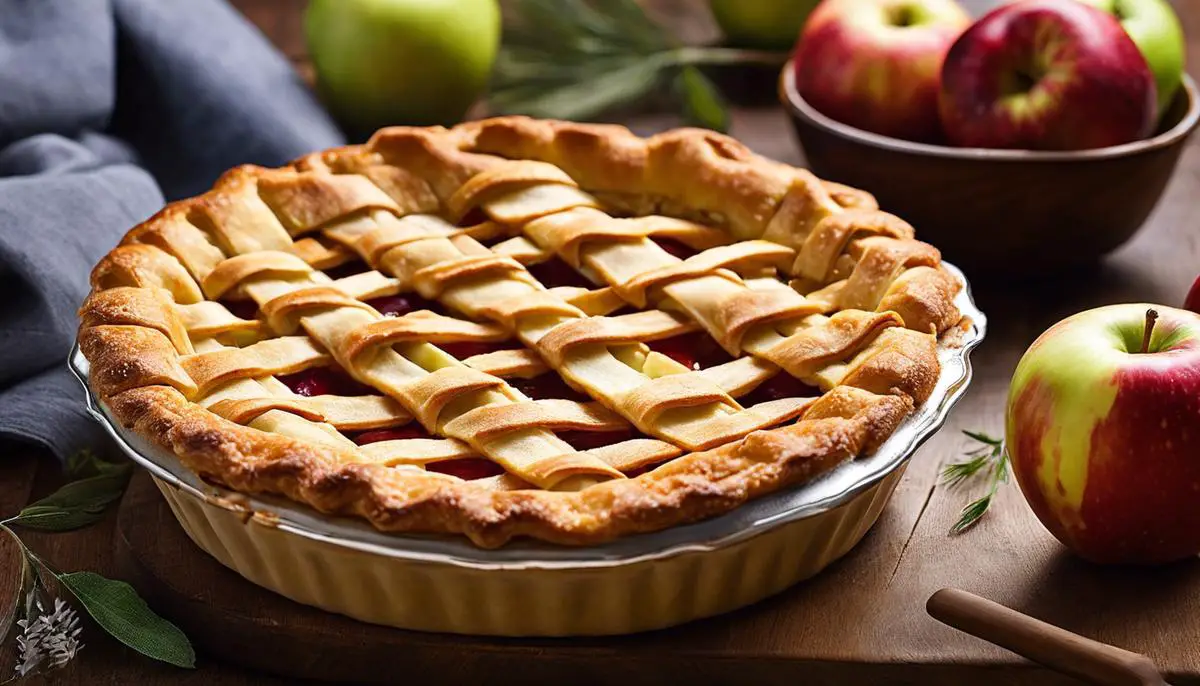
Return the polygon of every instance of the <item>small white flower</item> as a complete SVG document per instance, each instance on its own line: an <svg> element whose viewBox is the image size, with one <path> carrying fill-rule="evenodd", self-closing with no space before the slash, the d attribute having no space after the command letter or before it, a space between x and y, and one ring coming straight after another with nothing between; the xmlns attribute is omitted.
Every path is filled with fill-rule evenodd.
<svg viewBox="0 0 1200 686"><path fill-rule="evenodd" d="M35 602L36 616L19 620L17 624L23 632L16 639L18 650L18 663L15 668L18 676L25 676L44 666L46 670L61 667L70 661L84 646L79 639L81 631L78 617L74 610L59 598L55 598L53 611L47 614L39 597Z"/></svg>

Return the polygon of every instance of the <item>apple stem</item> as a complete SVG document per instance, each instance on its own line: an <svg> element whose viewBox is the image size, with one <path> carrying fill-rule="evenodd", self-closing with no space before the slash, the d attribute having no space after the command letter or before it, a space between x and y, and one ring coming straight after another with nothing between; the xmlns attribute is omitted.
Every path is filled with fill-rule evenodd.
<svg viewBox="0 0 1200 686"><path fill-rule="evenodd" d="M1157 311L1152 308L1146 311L1145 325L1142 343L1140 352L1144 354L1148 353L1154 327L1158 317Z"/></svg>

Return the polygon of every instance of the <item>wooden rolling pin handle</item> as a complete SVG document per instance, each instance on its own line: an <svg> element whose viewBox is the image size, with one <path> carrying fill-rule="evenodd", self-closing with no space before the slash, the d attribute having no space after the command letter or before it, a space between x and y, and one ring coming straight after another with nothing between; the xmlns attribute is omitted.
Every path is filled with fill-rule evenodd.
<svg viewBox="0 0 1200 686"><path fill-rule="evenodd" d="M945 588L934 593L927 602L927 613L943 623L1012 651L1052 669L1106 686L1165 686L1162 677L1151 660L1145 656L1091 640L1023 614L991 601L959 589Z"/></svg>

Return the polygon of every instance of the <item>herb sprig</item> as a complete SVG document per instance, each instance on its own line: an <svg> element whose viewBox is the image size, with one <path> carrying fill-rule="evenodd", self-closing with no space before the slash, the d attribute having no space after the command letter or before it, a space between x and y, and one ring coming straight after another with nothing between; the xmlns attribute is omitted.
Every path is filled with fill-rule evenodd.
<svg viewBox="0 0 1200 686"><path fill-rule="evenodd" d="M23 557L20 590L0 622L0 640L15 625L22 630L17 638L19 659L14 678L61 668L83 648L74 607L53 595L52 585L66 589L99 626L121 642L146 656L180 667L194 668L195 653L188 639L178 627L154 613L130 585L88 571L67 573L56 571L25 544L12 526L45 532L63 532L78 529L99 522L107 508L118 500L126 489L132 470L131 465L105 461L86 451L68 461L67 474L74 479L49 496L27 506L16 515L0 521L0 531L15 540Z"/></svg>
<svg viewBox="0 0 1200 686"><path fill-rule="evenodd" d="M703 65L754 64L780 66L787 54L716 47L680 45L660 26L648 17L635 0L514 0L510 5L501 49L496 62L488 106L496 114L524 114L545 118L585 120L646 97L667 83L689 123L721 131L728 130L729 111L718 87L696 67Z"/></svg>
<svg viewBox="0 0 1200 686"><path fill-rule="evenodd" d="M950 529L950 534L959 534L976 525L989 509L1000 487L1009 481L1009 470L1008 457L1002 440L979 432L963 431L964 434L979 444L965 454L968 459L947 465L941 470L943 483L953 488L964 486L967 482L982 478L988 483L988 488L984 495L968 503L961 512L959 518Z"/></svg>

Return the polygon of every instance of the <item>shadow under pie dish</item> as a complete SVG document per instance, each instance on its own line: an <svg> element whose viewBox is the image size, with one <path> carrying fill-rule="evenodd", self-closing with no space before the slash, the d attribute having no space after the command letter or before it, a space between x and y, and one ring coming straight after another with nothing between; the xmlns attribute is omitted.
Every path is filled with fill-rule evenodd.
<svg viewBox="0 0 1200 686"><path fill-rule="evenodd" d="M281 170L244 167L230 171L205 195L173 204L131 232L92 272L93 292L81 310L80 342L91 392L120 430L170 454L207 481L249 495L281 495L325 513L361 518L383 533L464 535L483 548L501 547L514 538L596 548L621 537L679 528L826 474L875 451L928 403L941 381L937 418L966 383L965 350L983 334L980 316L963 317L963 281L904 221L876 209L872 196L755 155L731 138L705 131L678 130L643 139L623 128L507 117L442 128L396 128L380 131L367 144L312 154ZM962 359L956 380L943 382L946 355Z"/></svg>

